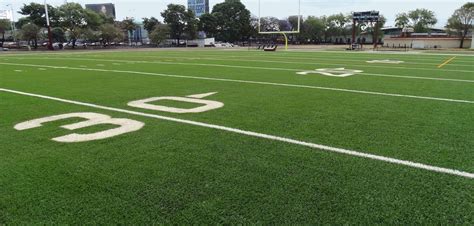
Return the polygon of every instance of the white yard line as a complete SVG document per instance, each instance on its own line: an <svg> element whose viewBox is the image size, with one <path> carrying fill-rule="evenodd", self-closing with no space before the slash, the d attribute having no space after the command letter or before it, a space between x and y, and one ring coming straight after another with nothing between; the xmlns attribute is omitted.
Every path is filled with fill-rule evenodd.
<svg viewBox="0 0 474 226"><path fill-rule="evenodd" d="M318 60L319 59L331 59L342 60L351 59L348 61L361 61L372 60L376 57L381 57L379 56L374 56L371 54L364 56L351 56L348 54L341 53L333 55L324 54L316 55L310 55L308 54L304 55L287 53L287 52L268 53L264 53L248 52L247 54L243 55L215 54L219 52L202 52L195 56L198 57L225 57L248 58L261 58L290 59L288 58L295 59ZM422 57L422 55L409 55L409 57L405 56L385 56L388 58L397 59L405 61L405 63L409 63L413 60L426 62L429 61L434 62L431 64L432 66L444 58L439 57L433 58L434 57L426 58ZM174 52L170 52L165 55L158 55L165 57L170 55L179 56L183 56L178 53ZM472 63L474 59L470 60L465 60L459 59L455 62ZM413 64L419 64L414 62L413 62ZM145 53L140 56L146 55Z"/></svg>
<svg viewBox="0 0 474 226"><path fill-rule="evenodd" d="M321 50L309 51L291 50L291 52L278 52L281 54L287 54L291 55L291 53L306 53L304 54L313 53L318 53L339 54L353 54L357 55L358 54L362 55L364 54L369 55L373 54L374 55L388 55L409 56L414 56L418 58L418 59L422 58L423 59L434 59L434 58L430 56L451 56L470 57L474 57L474 54L465 54L443 53L439 53L417 52L394 52L372 51L333 51Z"/></svg>
<svg viewBox="0 0 474 226"><path fill-rule="evenodd" d="M300 62L269 60L253 60L245 59L225 58L195 57L185 57L165 56L161 57L147 56L140 56L140 57L160 59L172 58L173 59L201 60L231 61L238 62L256 62L269 63L286 64L309 65L314 65L315 67L318 65L340 66L344 64L341 63L335 64L334 63L314 62L313 63L307 62ZM442 71L449 72L453 72L474 73L474 70L465 70L449 69L427 68L404 67L400 66L396 67L383 65L379 66L373 65L361 65L367 63L362 62L358 65L350 64L345 66L363 67L368 68L378 68L385 69L389 68L392 69L411 70L434 71L438 72ZM69 57L53 58L48 57L38 58L31 57L27 58L19 58L24 60L33 59L41 60L43 59L66 60L78 60L101 61L108 61L110 62L117 61L144 63L159 63L166 64L164 63L177 64L190 64L192 65L197 63L174 62L152 61L135 61L116 59L108 59L98 58L90 59ZM231 65L215 64L207 64L199 66L212 66L217 65L221 66L238 67L244 67L242 66ZM299 71L308 69L289 69L292 70ZM258 67L256 68L267 69L263 67ZM275 68L284 70L286 68ZM257 69L254 67L250 69ZM433 64L433 67L437 66ZM339 61L344 62L345 60ZM396 76L400 77L399 75Z"/></svg>
<svg viewBox="0 0 474 226"><path fill-rule="evenodd" d="M367 60L374 60L374 57L362 59L360 58L357 59L344 57L344 58L318 56L310 57L279 56L269 55L251 55L247 56L227 55L218 55L202 54L198 56L194 57L190 56L183 57L182 55L173 54L173 55L168 54L163 56L141 56L139 57L152 58L163 58L202 59L216 60L241 61L247 61L251 62L254 61L261 62L265 61L272 62L267 60L260 60L263 59L273 59L278 60L280 59L285 61L276 61L283 63L287 62L290 63L301 63L305 64L308 63L313 64L315 62L327 60L335 61L343 63L346 62L355 62L365 64ZM442 59L433 60L433 63L418 63L408 62L413 59L394 58L391 60L399 60L406 61L402 64L407 65L418 65L437 66ZM474 66L470 64L452 64L455 66L468 67L472 67L474 70ZM313 62L290 62L287 60L310 60L315 61ZM372 67L387 68L382 65L381 66L373 65L367 65L368 67ZM427 69L425 68L419 68L409 67L409 69ZM404 67L389 67L392 68L406 68ZM450 69L446 69L442 71L451 71ZM436 71L439 71L439 69L432 69ZM474 59L473 62L469 61L469 63L474 63ZM465 61L456 61L459 62L467 62ZM111 57L117 57L116 55Z"/></svg>
<svg viewBox="0 0 474 226"><path fill-rule="evenodd" d="M326 145L318 144L282 137L245 130L200 122L152 114L105 106L53 97L8 89L0 88L0 91L45 99L66 103L94 108L145 117L169 121L202 127L215 129L252 137L254 137L277 141L326 151L369 159L415 168L434 172L448 174L473 179L474 177L474 173L471 173L463 171L435 166L404 160L403 160L382 156L351 150L327 146Z"/></svg>
<svg viewBox="0 0 474 226"><path fill-rule="evenodd" d="M21 60L35 59L38 60L63 60L86 61L94 61L113 62L130 63L153 64L178 65L197 66L220 67L232 68L247 69L267 70L280 71L290 71L295 72L308 71L308 69L277 68L263 67L247 66L216 64L192 63L173 62L153 61L136 61L113 59L94 59L72 58L52 58L45 57L41 58L21 58ZM420 79L424 80L445 81L456 82L473 83L474 80L453 79L443 78L424 77L414 76L392 75L387 74L365 73L360 73L365 75L384 77L389 77L405 79ZM341 64L321 64L324 65L328 65L341 66ZM354 66L357 67L369 67L367 66ZM281 62L275 61L276 64ZM406 69L412 69L410 68L403 68ZM463 71L466 72L472 72L470 71ZM316 63L311 65L317 65ZM438 68L433 70L439 70ZM390 68L389 66L385 68Z"/></svg>
<svg viewBox="0 0 474 226"><path fill-rule="evenodd" d="M425 77L413 76L407 76L389 75L382 74L368 73L363 72L359 74L372 76L383 77L399 78L406 79L412 79L429 80L444 81L459 82L470 83L474 83L474 80L466 80L458 79L440 78Z"/></svg>
<svg viewBox="0 0 474 226"><path fill-rule="evenodd" d="M40 65L28 64L6 63L0 63L0 65L8 65L30 67L40 67L58 69L74 70L89 71L108 72L130 74L149 75L165 77L181 78L202 80L206 80L226 82L240 83L253 84L266 85L286 87L301 88L314 89L334 91L352 93L372 95L406 98L428 100L435 101L450 102L468 104L474 104L474 101L469 100L465 100L444 98L432 97L409 95L390 93L375 92L371 91L356 90L337 88L303 85L281 83L265 82L253 81L245 80L227 79L219 78L203 77L195 76L177 75L157 73L145 72L134 71L114 70L103 69L87 68L80 68L57 66Z"/></svg>

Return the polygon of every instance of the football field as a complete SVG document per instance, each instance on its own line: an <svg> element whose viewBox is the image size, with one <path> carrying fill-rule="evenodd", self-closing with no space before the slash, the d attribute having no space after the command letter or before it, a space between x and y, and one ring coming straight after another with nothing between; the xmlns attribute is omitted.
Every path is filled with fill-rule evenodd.
<svg viewBox="0 0 474 226"><path fill-rule="evenodd" d="M288 224L293 223L369 224L474 224L474 55L452 54L339 52L335 51L301 52L296 51L266 52L251 50L170 50L112 51L17 54L0 54L0 224L35 224L67 223L71 224L236 223Z"/></svg>

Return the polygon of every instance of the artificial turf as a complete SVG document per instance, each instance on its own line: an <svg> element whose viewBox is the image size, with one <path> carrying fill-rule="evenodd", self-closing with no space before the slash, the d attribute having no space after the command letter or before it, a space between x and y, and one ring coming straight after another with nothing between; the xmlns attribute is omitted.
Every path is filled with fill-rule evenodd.
<svg viewBox="0 0 474 226"><path fill-rule="evenodd" d="M0 91L0 224L63 223L71 224L232 223L263 223L267 224L312 223L357 224L474 224L474 179L336 153L214 129ZM474 174L474 56L460 55L441 69L437 66L454 56L439 54L388 54L332 52L278 52L206 50L151 50L147 51L67 52L56 54L18 54L0 55L0 88L47 96L250 131L461 171ZM93 112L146 123L141 130L107 139L80 143L59 143L50 139L72 133L59 126L82 120L72 119L48 123L39 128L23 131L14 130L14 125L28 120L73 112ZM218 92L206 98L224 103L224 107L203 113L177 114L130 107L127 102L153 97L170 96L182 97L209 92ZM344 68L364 71L349 77L341 78L318 74L298 75L300 71L310 71L321 68ZM107 125L75 130L74 133L91 133L115 127ZM194 104L168 101L158 103L178 108L193 108ZM400 64L372 64L365 61L386 59L404 61Z"/></svg>

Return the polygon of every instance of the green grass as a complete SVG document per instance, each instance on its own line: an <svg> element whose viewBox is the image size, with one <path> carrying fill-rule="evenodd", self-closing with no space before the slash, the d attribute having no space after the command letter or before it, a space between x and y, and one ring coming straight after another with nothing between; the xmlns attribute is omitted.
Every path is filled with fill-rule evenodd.
<svg viewBox="0 0 474 226"><path fill-rule="evenodd" d="M232 223L288 224L293 223L369 224L474 224L474 179L329 152L312 148L175 122L88 107L0 91L0 224L40 224L63 223L73 224ZM440 70L436 67L453 56L430 54L386 54L327 52L275 52L204 50L163 50L157 51L92 52L81 53L0 55L0 88L19 91L240 129L467 172L474 174L474 57L461 55ZM13 128L18 123L38 118L73 112L92 112L140 121L146 124L141 130L102 140L80 143L59 143L50 139L72 133L59 127L82 120L71 119L48 123L39 128L19 132ZM225 104L223 108L196 114L178 114L128 107L127 102L153 97L168 96L182 97L209 92L219 92L203 99L219 101ZM299 71L339 67L365 71L360 74L344 78L330 77L317 74L297 75ZM348 92L333 89L342 89L466 101L461 102ZM193 108L195 104L172 101L161 101L153 103L177 108ZM405 60L400 65L369 64L365 61L377 59ZM77 133L91 133L116 127L103 125L73 131ZM242 83L235 80L267 83ZM47 66L57 66L70 68L52 68Z"/></svg>

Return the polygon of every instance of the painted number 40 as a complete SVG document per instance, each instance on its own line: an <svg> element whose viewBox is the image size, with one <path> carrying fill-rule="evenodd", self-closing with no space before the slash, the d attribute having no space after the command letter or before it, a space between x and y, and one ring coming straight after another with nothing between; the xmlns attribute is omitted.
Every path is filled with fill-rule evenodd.
<svg viewBox="0 0 474 226"><path fill-rule="evenodd" d="M105 124L117 125L119 127L98 132L86 134L73 133L68 135L58 137L51 139L54 141L67 143L84 142L105 139L140 130L145 124L142 122L134 120L121 118L113 118L107 115L90 112L82 112L78 113L73 113L57 115L32 120L20 123L13 127L17 130L22 131L40 127L44 124L50 122L73 118L80 118L85 119L85 121L61 126L62 129L75 130ZM207 93L203 94L190 95L186 97L172 97L174 96L148 98L143 100L133 101L128 104L129 106L146 109L174 113L200 113L220 108L225 105L221 102L202 99L204 98L216 94L214 93ZM155 102L162 100L168 100L199 104L202 106L191 108L182 108L170 107L162 105L151 104L150 102Z"/></svg>

